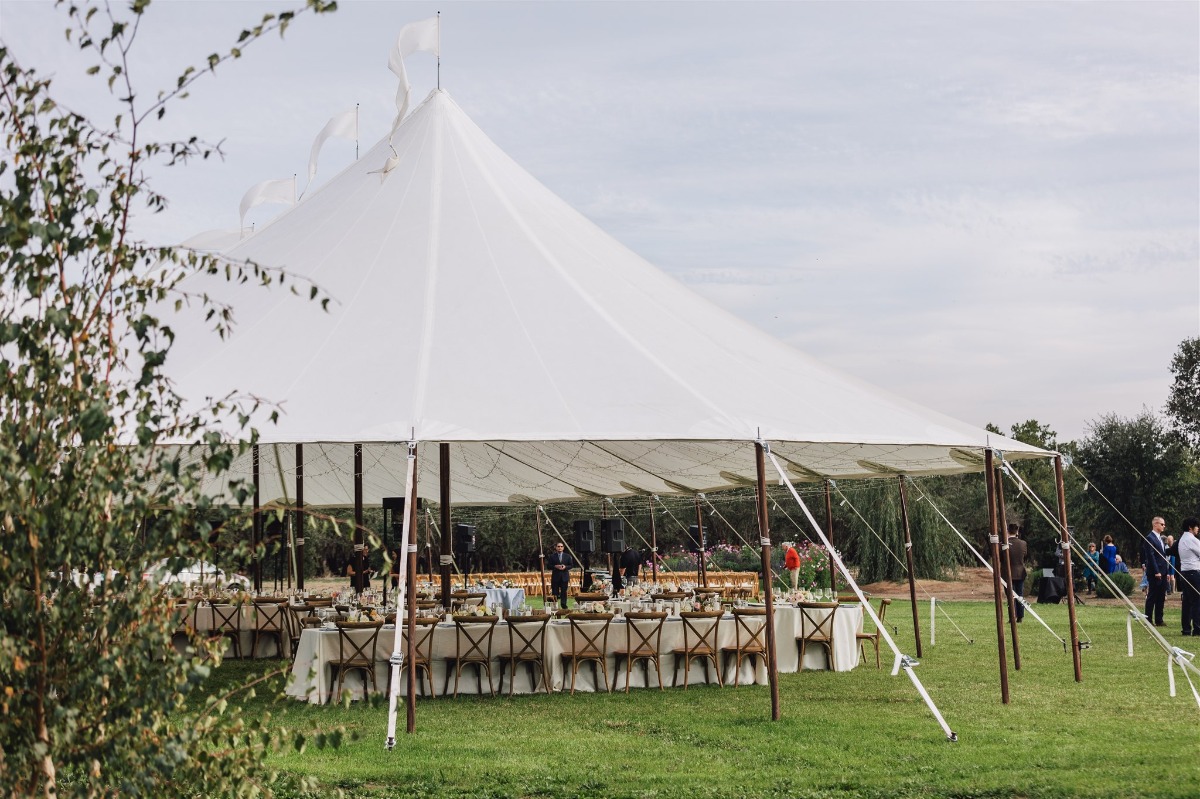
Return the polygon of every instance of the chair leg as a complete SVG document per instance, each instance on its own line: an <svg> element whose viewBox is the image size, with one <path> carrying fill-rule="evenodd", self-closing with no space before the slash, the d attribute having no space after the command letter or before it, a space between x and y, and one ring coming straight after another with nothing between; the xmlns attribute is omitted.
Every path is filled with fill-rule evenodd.
<svg viewBox="0 0 1200 799"><path fill-rule="evenodd" d="M873 640L877 663L877 670L881 669L880 659L879 636L877 635Z"/></svg>
<svg viewBox="0 0 1200 799"><path fill-rule="evenodd" d="M656 655L654 661L656 668L658 683L660 690L660 692L665 690L661 668L661 657ZM647 677L647 684L648 682L648 675Z"/></svg>

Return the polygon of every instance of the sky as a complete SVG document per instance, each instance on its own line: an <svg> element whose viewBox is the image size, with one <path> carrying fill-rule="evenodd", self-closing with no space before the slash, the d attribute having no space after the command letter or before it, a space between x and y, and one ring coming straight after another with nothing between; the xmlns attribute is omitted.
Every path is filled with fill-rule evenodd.
<svg viewBox="0 0 1200 799"><path fill-rule="evenodd" d="M1102 415L1161 411L1170 385L1169 361L1182 339L1200 335L1200 3L1165 3L686 3L350 2L330 16L298 18L282 39L263 40L198 84L149 134L221 141L225 157L153 173L154 185L172 200L167 212L138 219L138 233L154 242L175 243L208 228L236 228L241 195L261 180L306 175L312 139L332 115L359 105L362 152L389 131L397 85L386 60L401 26L442 11L441 85L495 142L534 176L630 248L714 302L811 355L887 390L979 426L1037 419L1071 441ZM296 3L154 2L139 32L131 74L143 98L172 85L182 69L234 44L239 30ZM63 35L65 15L43 0L0 0L0 38L21 64L54 76L61 102L98 120L112 118L114 99ZM436 83L435 59L421 52L406 60L415 106ZM353 142L330 140L322 152L318 185L355 158ZM282 208L260 205L246 221L262 225Z"/></svg>

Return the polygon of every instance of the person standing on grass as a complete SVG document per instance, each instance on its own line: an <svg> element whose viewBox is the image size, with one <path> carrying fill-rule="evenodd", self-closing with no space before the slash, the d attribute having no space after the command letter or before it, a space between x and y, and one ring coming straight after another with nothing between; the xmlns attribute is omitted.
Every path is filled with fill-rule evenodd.
<svg viewBox="0 0 1200 799"><path fill-rule="evenodd" d="M1111 535L1105 535L1102 540L1101 557L1101 566L1107 575L1116 572L1117 552L1117 548Z"/></svg>
<svg viewBox="0 0 1200 799"><path fill-rule="evenodd" d="M1025 581L1027 577L1025 562L1027 554L1027 544L1020 536L1021 530L1017 524L1008 524L1009 543L1008 556L1012 586L1013 600L1016 604L1016 617L1018 622L1022 622L1024 614L1023 591Z"/></svg>
<svg viewBox="0 0 1200 799"><path fill-rule="evenodd" d="M1144 565L1144 576L1147 582L1147 591L1145 607L1145 616L1157 627L1165 626L1163 618L1169 566L1166 556L1164 543L1161 537L1165 528L1165 519L1155 516L1152 521L1152 531L1145 536L1142 546L1142 558Z"/></svg>
<svg viewBox="0 0 1200 799"><path fill-rule="evenodd" d="M798 589L798 577L801 564L800 558L793 542L784 542L785 553L784 564L785 569L790 573L791 581L791 589L794 591Z"/></svg>
<svg viewBox="0 0 1200 799"><path fill-rule="evenodd" d="M1179 538L1177 548L1179 561L1178 584L1182 602L1181 624L1183 636L1200 636L1200 520L1192 517L1185 520L1183 524L1184 529Z"/></svg>
<svg viewBox="0 0 1200 799"><path fill-rule="evenodd" d="M1087 556L1088 561L1084 571L1084 576L1086 583L1088 593L1093 593L1096 587L1098 572L1100 568L1100 554L1095 543L1090 543L1088 547Z"/></svg>
<svg viewBox="0 0 1200 799"><path fill-rule="evenodd" d="M552 597L550 601L555 603L564 610L567 606L568 598L568 589L570 578L570 571L575 565L572 556L565 551L565 546L562 542L558 542L548 560L552 571L551 584Z"/></svg>

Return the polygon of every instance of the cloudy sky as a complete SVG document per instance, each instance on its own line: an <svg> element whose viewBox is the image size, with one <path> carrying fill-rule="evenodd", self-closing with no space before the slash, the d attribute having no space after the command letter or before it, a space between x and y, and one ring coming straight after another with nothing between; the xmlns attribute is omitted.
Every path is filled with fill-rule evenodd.
<svg viewBox="0 0 1200 799"><path fill-rule="evenodd" d="M225 159L156 174L156 185L173 200L168 213L140 221L144 236L175 242L203 229L236 227L238 202L248 186L305 171L312 139L331 115L359 104L363 150L388 132L396 86L386 58L402 24L442 11L442 85L489 136L540 180L627 245L699 292L791 344L882 387L977 425L1039 418L1070 440L1102 413L1161 409L1169 384L1168 362L1181 339L1200 334L1200 9L1198 3L429 3L343 2L336 15L298 20L283 41L264 41L195 89L152 133L224 140ZM148 98L184 68L233 43L239 30L286 3L165 2L153 5L141 30L133 79ZM22 63L54 74L64 102L101 119L112 117L111 97L63 38L64 17L48 2L0 0L0 37ZM419 53L407 62L416 104L434 84L433 58ZM354 158L353 143L330 140L316 181L326 180ZM247 220L263 224L279 209L262 205Z"/></svg>

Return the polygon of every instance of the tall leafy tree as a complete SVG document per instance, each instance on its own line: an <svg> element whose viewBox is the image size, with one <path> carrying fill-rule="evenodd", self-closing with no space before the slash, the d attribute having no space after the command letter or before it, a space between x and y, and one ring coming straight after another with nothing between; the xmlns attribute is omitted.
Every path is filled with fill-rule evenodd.
<svg viewBox="0 0 1200 799"><path fill-rule="evenodd" d="M239 521L237 508L217 505L200 491L202 477L222 474L247 441L227 446L209 426L215 420L245 423L250 406L230 400L219 401L202 414L189 413L163 374L174 336L159 311L183 295L182 279L196 273L227 274L235 280L278 285L283 274L143 243L132 232L135 212L161 210L167 201L151 189L145 174L153 163L179 163L216 151L198 140L153 141L147 131L196 80L268 33L283 31L296 12L279 13L242 32L235 46L209 57L203 69L189 69L156 94L135 91L128 60L147 1L135 0L120 17L106 3L69 5L68 40L95 59L94 73L117 105L113 127L101 127L55 101L53 82L19 63L0 45L0 126L8 155L0 163L0 480L0 794L7 796L230 795L261 793L273 780L259 765L271 739L259 718L243 718L231 696L203 698L205 678L220 655L204 641L193 639L183 651L171 645L182 616L168 596L140 577L144 566L160 558L195 559L217 520ZM216 331L226 330L230 309L194 296L210 313ZM170 439L197 442L184 450L163 445ZM230 495L246 497L246 487L232 482Z"/></svg>
<svg viewBox="0 0 1200 799"><path fill-rule="evenodd" d="M1166 409L1175 430L1195 449L1200 450L1200 336L1182 340L1171 362L1170 369L1174 377L1168 398Z"/></svg>
<svg viewBox="0 0 1200 799"><path fill-rule="evenodd" d="M1148 409L1129 420L1113 413L1103 416L1088 425L1086 437L1078 444L1077 459L1083 476L1089 480L1088 493L1102 493L1107 500L1096 497L1082 506L1094 535L1112 534L1120 550L1131 562L1153 517L1159 515L1167 519L1169 531L1185 516L1193 512L1200 483L1193 454L1167 427L1161 418Z"/></svg>

